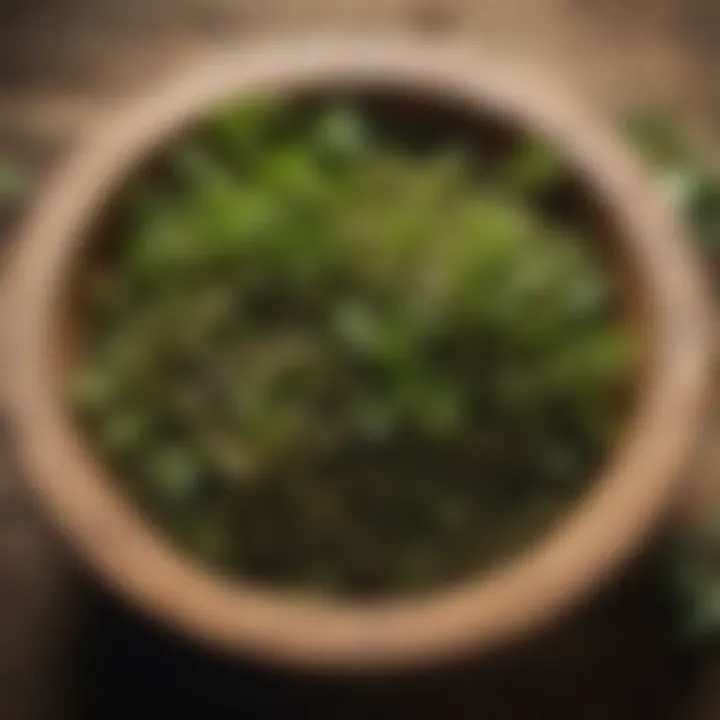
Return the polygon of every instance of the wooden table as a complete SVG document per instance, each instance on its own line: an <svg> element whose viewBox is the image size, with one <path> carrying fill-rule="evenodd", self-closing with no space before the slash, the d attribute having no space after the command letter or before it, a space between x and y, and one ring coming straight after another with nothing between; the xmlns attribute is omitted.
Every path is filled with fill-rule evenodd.
<svg viewBox="0 0 720 720"><path fill-rule="evenodd" d="M83 711L91 717L152 717L193 708L204 717L250 716L403 717L630 719L642 717L699 720L720 717L720 660L714 652L691 652L675 645L668 632L653 553L641 561L591 606L531 645L489 664L459 668L443 677L399 679L357 687L284 678L246 666L214 661L132 617L80 576L24 491L12 463L12 439L3 434L0 476L0 716L3 720L78 717ZM142 91L167 72L220 45L236 45L249 36L318 27L410 32L457 39L470 45L520 57L560 76L606 115L619 118L634 107L667 106L693 128L710 153L720 149L720 2L711 0L247 0L0 0L0 147L27 164L39 179L95 120L121 100Z"/></svg>

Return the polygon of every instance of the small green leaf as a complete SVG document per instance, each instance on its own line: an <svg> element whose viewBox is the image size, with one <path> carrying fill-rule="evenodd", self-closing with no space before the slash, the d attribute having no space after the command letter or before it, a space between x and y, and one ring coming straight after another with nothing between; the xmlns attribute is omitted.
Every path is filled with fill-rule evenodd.
<svg viewBox="0 0 720 720"><path fill-rule="evenodd" d="M680 632L690 640L701 640L720 637L720 577L717 572L690 555L689 557L676 558L677 566L672 570L674 586L673 592L676 602Z"/></svg>
<svg viewBox="0 0 720 720"><path fill-rule="evenodd" d="M630 138L650 162L654 163L660 170L680 164L684 164L690 155L687 141L678 123L671 114L658 110L651 110L639 113L630 119L627 124L627 131Z"/></svg>
<svg viewBox="0 0 720 720"><path fill-rule="evenodd" d="M29 179L26 173L19 164L13 162L9 159L0 157L0 207L9 205L11 203L16 201L22 196L29 186Z"/></svg>
<svg viewBox="0 0 720 720"><path fill-rule="evenodd" d="M332 311L331 322L331 328L336 337L350 349L362 355L368 355L376 346L378 335L378 326L373 313L366 305L359 301L347 300L336 303Z"/></svg>
<svg viewBox="0 0 720 720"><path fill-rule="evenodd" d="M362 397L356 402L353 408L353 421L358 433L364 440L372 442L383 442L389 439L396 428L398 419L396 410L388 399Z"/></svg>
<svg viewBox="0 0 720 720"><path fill-rule="evenodd" d="M232 167L241 173L245 171L252 171L260 157L264 154L265 144L280 128L283 123L284 115L280 102L266 98L239 106L235 103L230 103L218 109L215 115L211 120L207 132L209 142L219 160L223 161L227 167Z"/></svg>
<svg viewBox="0 0 720 720"><path fill-rule="evenodd" d="M111 401L116 391L115 380L106 368L97 363L90 362L77 371L74 376L70 391L73 402L78 406L84 409L97 409Z"/></svg>
<svg viewBox="0 0 720 720"><path fill-rule="evenodd" d="M536 193L554 189L564 177L564 169L559 154L543 142L535 138L524 138L511 155L507 162L503 165L501 175L511 189L525 193Z"/></svg>
<svg viewBox="0 0 720 720"><path fill-rule="evenodd" d="M149 455L146 462L153 484L164 500L173 504L185 504L193 499L200 487L200 467L199 458L195 455L189 449L178 444L156 447Z"/></svg>
<svg viewBox="0 0 720 720"><path fill-rule="evenodd" d="M316 130L316 141L318 149L321 155L335 161L341 161L345 162L358 159L363 153L367 151L370 143L370 136L367 128L360 114L350 107L345 105L338 105L329 108L323 112L318 122Z"/></svg>
<svg viewBox="0 0 720 720"><path fill-rule="evenodd" d="M720 251L720 173L713 175L707 173L698 184L686 207L693 225L703 246L711 251Z"/></svg>
<svg viewBox="0 0 720 720"><path fill-rule="evenodd" d="M118 410L112 413L102 421L103 425L102 434L106 446L113 451L126 451L135 449L141 446L146 446L151 439L152 424L148 415L138 412L131 412Z"/></svg>

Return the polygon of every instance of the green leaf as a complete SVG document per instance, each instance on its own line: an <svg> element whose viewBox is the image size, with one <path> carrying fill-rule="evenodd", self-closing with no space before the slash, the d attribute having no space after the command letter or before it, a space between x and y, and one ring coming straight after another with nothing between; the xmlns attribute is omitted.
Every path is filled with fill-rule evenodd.
<svg viewBox="0 0 720 720"><path fill-rule="evenodd" d="M163 500L174 505L188 503L195 497L200 487L201 473L200 458L185 446L178 444L157 447L148 454L146 462L147 469L155 490L160 493Z"/></svg>
<svg viewBox="0 0 720 720"><path fill-rule="evenodd" d="M8 158L4 158L0 157L0 207L9 205L11 203L16 201L22 196L29 186L29 179L25 171L19 164L12 161Z"/></svg>
<svg viewBox="0 0 720 720"><path fill-rule="evenodd" d="M388 398L375 398L366 396L358 398L352 408L353 422L357 431L362 439L373 443L386 441L391 437L397 426L398 420L396 409Z"/></svg>
<svg viewBox="0 0 720 720"><path fill-rule="evenodd" d="M106 446L113 451L123 452L147 446L152 438L153 424L148 414L137 411L131 411L115 410L102 420L102 434Z"/></svg>
<svg viewBox="0 0 720 720"><path fill-rule="evenodd" d="M564 169L559 154L545 143L536 138L525 137L502 166L501 176L505 183L516 192L527 193L538 193L554 189L564 177Z"/></svg>
<svg viewBox="0 0 720 720"><path fill-rule="evenodd" d="M377 344L379 329L375 315L367 305L357 300L346 300L337 302L332 310L330 322L332 333L348 348L362 356L366 356L372 353Z"/></svg>
<svg viewBox="0 0 720 720"><path fill-rule="evenodd" d="M369 130L360 114L348 105L337 105L328 108L320 116L316 129L316 146L321 156L334 161L346 162L356 160L369 150L371 141Z"/></svg>
<svg viewBox="0 0 720 720"><path fill-rule="evenodd" d="M680 632L689 639L694 640L720 637L720 575L704 564L691 556L678 558L676 567L672 571L674 586L673 593L676 599Z"/></svg>
<svg viewBox="0 0 720 720"><path fill-rule="evenodd" d="M116 380L109 371L98 362L90 361L81 367L74 375L70 390L72 400L75 405L84 409L97 409L111 401L116 392Z"/></svg>
<svg viewBox="0 0 720 720"><path fill-rule="evenodd" d="M697 186L686 207L693 225L703 246L711 251L720 251L720 174L712 175L708 173Z"/></svg>
<svg viewBox="0 0 720 720"><path fill-rule="evenodd" d="M648 160L661 170L672 166L685 164L690 156L688 142L677 121L671 114L658 110L651 110L639 113L629 119L627 126L628 135Z"/></svg>
<svg viewBox="0 0 720 720"><path fill-rule="evenodd" d="M410 399L415 421L421 429L433 437L450 437L459 431L464 419L461 398L457 390L448 383L427 382L424 386L418 387Z"/></svg>
<svg viewBox="0 0 720 720"><path fill-rule="evenodd" d="M285 115L280 101L268 98L260 99L240 106L232 102L218 109L208 125L207 130L208 139L216 157L225 162L226 167L232 167L239 171L251 171L264 154L266 143L278 133L284 123Z"/></svg>

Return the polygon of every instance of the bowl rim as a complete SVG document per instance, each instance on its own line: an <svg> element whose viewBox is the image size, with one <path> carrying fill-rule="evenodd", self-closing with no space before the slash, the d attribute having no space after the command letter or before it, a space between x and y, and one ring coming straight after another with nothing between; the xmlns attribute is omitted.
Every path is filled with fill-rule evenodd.
<svg viewBox="0 0 720 720"><path fill-rule="evenodd" d="M222 649L297 668L354 672L413 666L488 650L542 625L579 602L636 552L671 506L705 417L710 385L711 315L704 277L679 224L642 167L608 129L563 92L522 69L483 55L401 38L313 37L260 43L216 55L113 114L66 161L39 195L12 256L8 272L6 355L8 408L20 463L43 506L68 535L76 549L106 583L146 612L184 633ZM542 136L576 167L622 232L624 250L636 267L646 312L648 362L627 431L593 488L566 520L514 560L485 575L427 596L365 604L296 597L225 579L185 558L143 520L87 452L62 399L56 338L62 295L67 290L73 258L114 193L152 151L225 99L349 84L390 91L415 90L442 103L458 102L480 116L490 112Z"/></svg>

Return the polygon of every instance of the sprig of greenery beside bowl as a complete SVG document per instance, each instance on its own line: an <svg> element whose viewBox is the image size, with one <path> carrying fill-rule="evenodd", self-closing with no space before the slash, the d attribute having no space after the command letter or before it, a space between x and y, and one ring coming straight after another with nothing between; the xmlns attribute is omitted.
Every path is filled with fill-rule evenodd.
<svg viewBox="0 0 720 720"><path fill-rule="evenodd" d="M692 227L696 239L710 261L716 263L720 254L720 173L695 146L677 121L667 113L655 111L638 114L628 124L628 133L638 148L656 168L671 199L677 204Z"/></svg>
<svg viewBox="0 0 720 720"><path fill-rule="evenodd" d="M653 111L640 114L628 123L629 135L656 169L672 201L676 203L690 225L706 260L716 272L715 279L717 283L720 258L720 174L693 144L677 120L667 113ZM714 639L720 634L720 508L709 517L698 521L697 526L686 529L671 550L671 591L676 604L681 631L693 638Z"/></svg>

